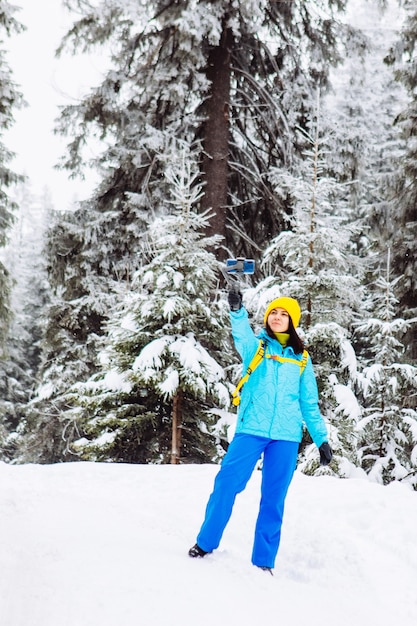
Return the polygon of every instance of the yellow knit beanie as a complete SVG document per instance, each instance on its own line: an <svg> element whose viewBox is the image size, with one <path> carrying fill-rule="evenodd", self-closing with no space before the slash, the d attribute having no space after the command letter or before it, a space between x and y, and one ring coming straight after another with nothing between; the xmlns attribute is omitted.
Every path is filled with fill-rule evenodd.
<svg viewBox="0 0 417 626"><path fill-rule="evenodd" d="M291 318L294 328L298 326L300 320L301 314L301 310L298 301L292 298L288 297L279 297L281 298L274 299L268 306L265 312L264 319L264 324L266 324L269 315L273 309L280 308L284 309L287 311Z"/></svg>

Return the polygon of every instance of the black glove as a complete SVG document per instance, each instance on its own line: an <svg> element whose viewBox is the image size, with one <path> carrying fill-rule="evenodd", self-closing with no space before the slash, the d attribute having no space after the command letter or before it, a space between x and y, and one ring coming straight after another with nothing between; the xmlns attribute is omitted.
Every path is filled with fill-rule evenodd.
<svg viewBox="0 0 417 626"><path fill-rule="evenodd" d="M324 466L328 466L331 461L333 456L333 454L332 450L328 442L324 442L319 448L320 456L320 464Z"/></svg>
<svg viewBox="0 0 417 626"><path fill-rule="evenodd" d="M242 305L242 295L240 292L234 291L229 291L228 296L228 300L231 312L232 311L238 311L241 309Z"/></svg>

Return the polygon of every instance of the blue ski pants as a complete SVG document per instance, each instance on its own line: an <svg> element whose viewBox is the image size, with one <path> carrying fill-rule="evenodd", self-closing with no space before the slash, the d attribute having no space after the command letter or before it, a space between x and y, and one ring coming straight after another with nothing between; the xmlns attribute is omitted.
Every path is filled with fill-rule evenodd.
<svg viewBox="0 0 417 626"><path fill-rule="evenodd" d="M222 535L231 515L236 496L239 492L243 491L258 461L263 453L261 496L260 506L256 524L252 556L252 564L259 566L274 567L276 555L279 547L284 509L285 498L296 467L299 444L295 442L269 439L262 437L240 433L235 435L222 462L220 469L215 479L214 487L206 508L205 518L197 538L197 543L205 552L211 552L219 546Z"/></svg>

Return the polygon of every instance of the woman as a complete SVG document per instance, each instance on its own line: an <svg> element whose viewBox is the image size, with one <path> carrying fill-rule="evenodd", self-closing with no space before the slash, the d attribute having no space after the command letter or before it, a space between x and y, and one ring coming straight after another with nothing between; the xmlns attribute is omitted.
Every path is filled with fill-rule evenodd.
<svg viewBox="0 0 417 626"><path fill-rule="evenodd" d="M299 444L302 438L303 422L320 451L320 460L323 465L330 463L332 456L325 424L319 410L317 385L311 361L306 352L307 360L303 357L304 346L296 331L301 315L300 306L295 299L287 297L276 298L268 305L264 317L264 327L257 339L250 326L247 312L242 306L242 295L235 292L229 292L229 299L232 333L236 347L242 359L245 372L248 368L262 340L264 356L243 385L237 419L236 433L223 460L207 505L205 518L197 538L197 542L189 551L190 557L203 557L218 547L224 530L231 515L236 495L244 489L259 459L263 453L261 499L255 531L252 559L254 565L272 573L280 541L285 498L296 467Z"/></svg>

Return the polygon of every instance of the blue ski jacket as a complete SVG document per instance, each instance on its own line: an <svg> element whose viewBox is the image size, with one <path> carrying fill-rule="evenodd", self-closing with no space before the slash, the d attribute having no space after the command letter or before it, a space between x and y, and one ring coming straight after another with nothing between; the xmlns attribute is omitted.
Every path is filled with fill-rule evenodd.
<svg viewBox="0 0 417 626"><path fill-rule="evenodd" d="M249 377L241 391L241 399L238 411L236 433L244 433L279 440L301 442L304 422L317 448L328 439L327 429L318 406L318 389L310 357L302 374L298 364L278 361L264 357L262 361ZM264 328L257 337L249 324L247 311L243 307L238 311L230 313L232 332L235 346L243 361L243 373L246 371L258 347L260 338L265 341L266 354L275 355L302 361L302 354L295 354L292 347L283 348L277 340L270 337Z"/></svg>

